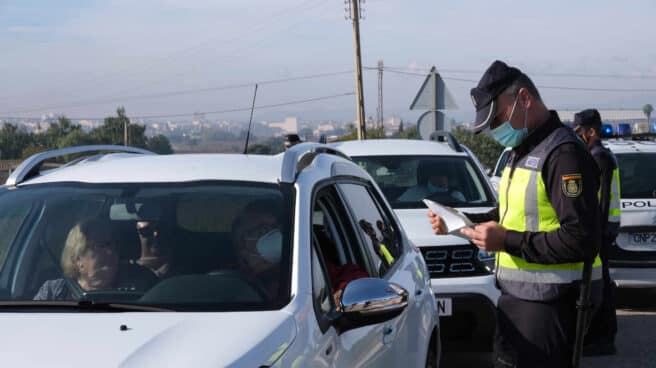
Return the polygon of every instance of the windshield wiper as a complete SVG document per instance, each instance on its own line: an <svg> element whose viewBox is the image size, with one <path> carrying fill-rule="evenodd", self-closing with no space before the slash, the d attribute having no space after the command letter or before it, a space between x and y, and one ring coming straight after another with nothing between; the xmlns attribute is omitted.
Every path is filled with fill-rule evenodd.
<svg viewBox="0 0 656 368"><path fill-rule="evenodd" d="M40 309L46 308L77 309L93 311L122 312L128 312L132 311L141 312L175 312L174 309L152 305L147 305L123 303L100 302L96 302L89 300L83 300L81 301L0 301L0 309L5 309L18 308L23 309L27 308Z"/></svg>

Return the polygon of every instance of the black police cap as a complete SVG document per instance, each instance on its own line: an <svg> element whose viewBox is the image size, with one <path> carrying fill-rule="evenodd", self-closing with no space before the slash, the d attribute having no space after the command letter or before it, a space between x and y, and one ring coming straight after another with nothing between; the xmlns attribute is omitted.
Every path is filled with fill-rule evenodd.
<svg viewBox="0 0 656 368"><path fill-rule="evenodd" d="M573 129L575 130L581 127L594 127L599 128L602 124L601 118L599 113L597 109L586 109L579 112L574 115Z"/></svg>
<svg viewBox="0 0 656 368"><path fill-rule="evenodd" d="M471 95L472 101L476 110L476 116L475 125L473 131L478 133L488 127L496 115L496 105L495 98L499 95L515 81L522 73L519 69L512 67L501 61L498 60L493 62L483 75L478 83L477 87L471 89Z"/></svg>

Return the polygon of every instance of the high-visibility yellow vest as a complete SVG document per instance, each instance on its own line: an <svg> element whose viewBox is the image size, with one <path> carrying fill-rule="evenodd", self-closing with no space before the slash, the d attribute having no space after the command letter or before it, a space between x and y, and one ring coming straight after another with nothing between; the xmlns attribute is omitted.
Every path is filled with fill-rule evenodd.
<svg viewBox="0 0 656 368"><path fill-rule="evenodd" d="M538 232L551 232L560 228L560 222L550 202L542 174L542 168L550 153L563 143L578 142L570 128L558 128L529 153L517 162L511 178L511 163L504 169L499 190L499 206L500 224L508 230ZM543 264L531 263L500 250L497 254L497 281L503 291L518 298L539 301L550 300L558 297L563 287L582 280L583 263ZM597 256L593 264L592 280L601 280L601 259ZM508 163L515 161L512 156Z"/></svg>
<svg viewBox="0 0 656 368"><path fill-rule="evenodd" d="M608 222L611 223L615 223L619 224L621 216L621 208L620 201L621 197L620 184L620 177L619 168L616 166L612 173L612 177L610 191L609 205Z"/></svg>

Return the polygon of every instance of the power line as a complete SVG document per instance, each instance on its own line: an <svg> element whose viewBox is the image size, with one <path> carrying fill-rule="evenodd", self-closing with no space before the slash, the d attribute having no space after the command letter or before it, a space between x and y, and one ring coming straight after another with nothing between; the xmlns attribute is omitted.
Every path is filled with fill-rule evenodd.
<svg viewBox="0 0 656 368"><path fill-rule="evenodd" d="M605 88L583 87L562 86L548 85L537 85L538 88L543 89L568 90L573 91L602 92L656 92L656 89L644 88ZM385 66L384 70L396 74L418 76L425 77L426 74L411 72L400 71L392 69L388 69ZM459 82L478 83L478 80L441 76L445 80L450 80Z"/></svg>
<svg viewBox="0 0 656 368"><path fill-rule="evenodd" d="M610 74L566 73L528 72L527 74L534 76L561 77L576 78L587 78L610 79L656 79L656 75L651 75L645 74L641 75L621 74ZM482 70L460 69L447 69L440 69L439 72L444 73L471 74L482 75ZM402 67L396 67L390 66L386 68L402 71L424 72L428 73L431 69Z"/></svg>
<svg viewBox="0 0 656 368"><path fill-rule="evenodd" d="M250 111L253 107L244 107L242 108L236 108L213 111L180 113L156 115L150 115L134 116L130 117L131 120L148 119L169 118L184 117L196 114L212 115L239 112ZM298 100L294 100L278 103L255 106L254 109L257 110L273 108L294 105L326 100L355 95L355 92L347 92L343 93ZM40 120L40 118L34 117L0 117L0 120L12 120L16 119L33 120ZM81 120L102 120L102 117L73 117L67 119L76 121Z"/></svg>
<svg viewBox="0 0 656 368"><path fill-rule="evenodd" d="M163 98L189 94L201 93L244 88L251 88L254 84L265 85L269 85L295 81L323 78L327 77L348 74L352 74L353 70L341 71L292 77L251 82L218 86L196 89L183 90L163 92L162 93L135 95L129 96L113 97L105 99L89 100L74 102L69 104L25 109L17 111L3 113L7 115L14 115L26 113L32 113L50 110L82 107L113 102L118 102L130 100L137 100Z"/></svg>

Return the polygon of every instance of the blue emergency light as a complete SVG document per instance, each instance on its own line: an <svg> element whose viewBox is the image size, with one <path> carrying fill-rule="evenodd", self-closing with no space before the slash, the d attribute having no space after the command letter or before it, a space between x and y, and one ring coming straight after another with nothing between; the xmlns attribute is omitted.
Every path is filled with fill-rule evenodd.
<svg viewBox="0 0 656 368"><path fill-rule="evenodd" d="M623 137L630 136L632 135L631 125L627 123L619 123L617 127L617 136Z"/></svg>

